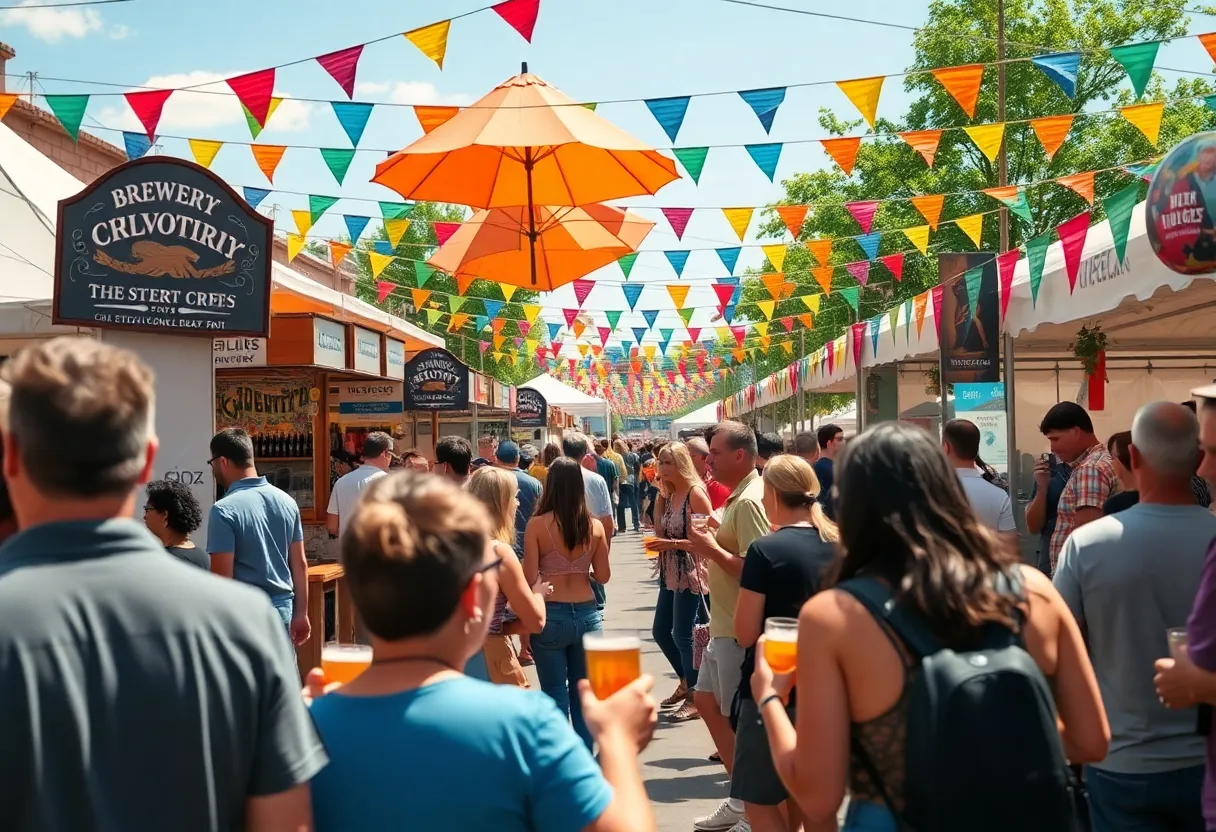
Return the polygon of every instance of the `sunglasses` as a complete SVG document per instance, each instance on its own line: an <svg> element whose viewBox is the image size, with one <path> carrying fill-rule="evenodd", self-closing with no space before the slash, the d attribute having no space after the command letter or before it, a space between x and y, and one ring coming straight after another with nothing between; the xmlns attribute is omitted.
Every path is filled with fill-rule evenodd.
<svg viewBox="0 0 1216 832"><path fill-rule="evenodd" d="M503 557L499 556L494 560L480 566L474 570L470 578L479 574L483 574L488 572L497 570L501 568L504 562Z"/></svg>

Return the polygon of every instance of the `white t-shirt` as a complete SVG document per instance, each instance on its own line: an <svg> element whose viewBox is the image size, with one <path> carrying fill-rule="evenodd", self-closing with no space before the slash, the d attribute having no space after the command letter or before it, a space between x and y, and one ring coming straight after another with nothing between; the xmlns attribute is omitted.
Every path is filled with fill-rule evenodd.
<svg viewBox="0 0 1216 832"><path fill-rule="evenodd" d="M981 523L998 532L1013 532L1017 530L1009 495L1002 489L983 479L981 471L974 469L956 469L962 487L973 509Z"/></svg>
<svg viewBox="0 0 1216 832"><path fill-rule="evenodd" d="M339 535L345 532L347 526L355 505L361 493L369 483L379 477L385 476L387 472L375 466L365 464L338 479L334 484L327 510L328 514L337 515L339 519Z"/></svg>
<svg viewBox="0 0 1216 832"><path fill-rule="evenodd" d="M586 502L588 511L591 517L599 518L613 515L611 497L605 481L599 474L580 467L584 481Z"/></svg>

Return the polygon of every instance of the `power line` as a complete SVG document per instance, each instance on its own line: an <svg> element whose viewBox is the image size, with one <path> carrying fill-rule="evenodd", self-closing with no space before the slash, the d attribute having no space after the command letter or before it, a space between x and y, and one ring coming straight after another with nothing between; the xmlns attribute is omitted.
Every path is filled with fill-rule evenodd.
<svg viewBox="0 0 1216 832"><path fill-rule="evenodd" d="M41 4L6 5L0 6L0 11L13 10L35 10L69 8L106 5L134 2L136 0L69 0L68 2Z"/></svg>

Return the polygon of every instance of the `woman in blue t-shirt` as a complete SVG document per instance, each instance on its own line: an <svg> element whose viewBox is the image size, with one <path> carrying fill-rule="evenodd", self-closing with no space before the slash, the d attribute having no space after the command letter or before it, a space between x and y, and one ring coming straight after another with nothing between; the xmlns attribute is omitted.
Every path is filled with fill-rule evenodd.
<svg viewBox="0 0 1216 832"><path fill-rule="evenodd" d="M407 829L502 830L509 832L631 832L656 829L636 759L652 735L658 708L648 692L654 680L645 676L603 702L593 697L585 680L580 686L584 719L599 745L600 766L548 696L470 679L458 670L482 647L499 590L497 577L505 556L488 543L486 511L475 499L441 478L405 471L377 479L365 492L341 544L349 590L370 637L374 654L370 666L349 683L313 700L311 711L331 761L310 784L317 831L356 829L365 832ZM308 685L315 694L325 689L323 673L313 670Z"/></svg>

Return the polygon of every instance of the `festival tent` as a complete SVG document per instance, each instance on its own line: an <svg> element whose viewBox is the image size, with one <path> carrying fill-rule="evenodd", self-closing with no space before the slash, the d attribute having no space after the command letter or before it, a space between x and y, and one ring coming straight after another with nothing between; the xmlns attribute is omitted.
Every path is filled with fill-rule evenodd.
<svg viewBox="0 0 1216 832"><path fill-rule="evenodd" d="M719 405L717 401L714 401L672 422L670 426L670 434L672 438L677 438L680 430L690 430L715 425L719 422L718 409Z"/></svg>
<svg viewBox="0 0 1216 832"><path fill-rule="evenodd" d="M608 403L603 399L593 397L575 388L569 386L546 374L543 374L519 386L539 391L549 405L559 407L563 412L577 417L590 418L603 418L608 412Z"/></svg>

